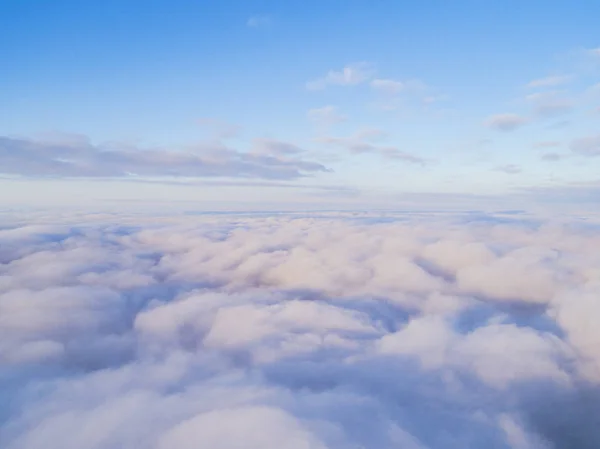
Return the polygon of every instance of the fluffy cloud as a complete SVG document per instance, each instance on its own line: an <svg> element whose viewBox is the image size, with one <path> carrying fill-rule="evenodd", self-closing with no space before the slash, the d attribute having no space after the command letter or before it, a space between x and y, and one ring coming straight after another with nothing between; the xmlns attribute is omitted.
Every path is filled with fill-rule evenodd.
<svg viewBox="0 0 600 449"><path fill-rule="evenodd" d="M595 324L600 290L600 233L596 224L523 216L413 214L323 213L286 215L135 216L131 215L23 216L1 215L0 242L0 439L6 449L212 448L219 449L465 448L586 449L600 445L600 434L595 421L600 411L600 332Z"/></svg>
<svg viewBox="0 0 600 449"><path fill-rule="evenodd" d="M485 122L486 126L487 126L498 131L506 132L513 131L524 125L528 123L528 119L524 117L514 114L499 114L489 117Z"/></svg>
<svg viewBox="0 0 600 449"><path fill-rule="evenodd" d="M218 144L197 147L188 151L172 151L161 149L143 149L113 145L94 145L85 140L53 142L0 137L0 173L12 175L73 178L71 177L108 177L125 178L134 176L167 177L175 176L194 177L231 177L277 179L293 179L317 172L327 171L326 167L318 163L304 160L298 157L302 151L296 151L293 156L288 152L240 152ZM292 145L283 142L271 141L261 144L263 148L292 147Z"/></svg>
<svg viewBox="0 0 600 449"><path fill-rule="evenodd" d="M372 78L375 72L373 65L366 62L360 62L358 63L350 64L344 67L339 71L330 70L326 75L320 78L307 82L305 87L309 90L320 90L332 85L347 86L357 85L365 82Z"/></svg>

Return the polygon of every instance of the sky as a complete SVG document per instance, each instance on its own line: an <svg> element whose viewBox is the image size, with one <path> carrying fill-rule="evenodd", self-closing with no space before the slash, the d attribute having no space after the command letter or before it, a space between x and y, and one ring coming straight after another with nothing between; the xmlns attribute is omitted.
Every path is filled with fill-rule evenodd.
<svg viewBox="0 0 600 449"><path fill-rule="evenodd" d="M548 203L580 204L583 209L595 207L600 196L599 162L600 148L600 34L597 29L598 1L375 1L244 1L132 0L82 1L2 0L0 12L0 204L11 206L166 202L202 205L208 208L350 208L489 204L490 197L499 204Z"/></svg>
<svg viewBox="0 0 600 449"><path fill-rule="evenodd" d="M596 449L600 447L600 174L600 1L390 0L220 1L198 0L0 0L0 448L15 449Z"/></svg>

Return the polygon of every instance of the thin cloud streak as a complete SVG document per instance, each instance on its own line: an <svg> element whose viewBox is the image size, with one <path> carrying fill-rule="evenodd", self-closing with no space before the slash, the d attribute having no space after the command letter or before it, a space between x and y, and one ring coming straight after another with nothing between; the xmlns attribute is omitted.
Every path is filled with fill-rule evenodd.
<svg viewBox="0 0 600 449"><path fill-rule="evenodd" d="M94 145L88 142L66 143L56 143L4 137L0 137L0 173L36 177L81 178L86 177L105 177L124 178L132 176L230 177L276 179L296 179L315 173L329 171L323 164L303 160L300 156L304 151L293 145L277 141L259 141L255 143L254 152L249 153L237 151L220 144L201 145L188 151L172 151L161 149L141 149L133 147L119 147Z"/></svg>

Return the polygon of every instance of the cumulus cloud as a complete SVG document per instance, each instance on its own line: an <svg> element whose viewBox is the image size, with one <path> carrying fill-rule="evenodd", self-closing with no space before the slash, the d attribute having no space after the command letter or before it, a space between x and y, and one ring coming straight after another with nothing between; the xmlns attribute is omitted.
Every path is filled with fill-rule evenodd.
<svg viewBox="0 0 600 449"><path fill-rule="evenodd" d="M0 137L0 173L4 174L37 177L57 177L64 178L87 177L101 177L124 178L135 176L160 177L178 176L195 178L202 177L225 177L283 179L295 179L314 173L326 171L328 169L319 163L303 160L300 156L301 150L292 153L283 151L259 152L243 152L232 149L218 143L200 146L186 150L147 149L115 144L95 145L86 140L56 142L5 137ZM267 144L263 143L261 147L273 149L292 148L291 144L272 141Z"/></svg>
<svg viewBox="0 0 600 449"><path fill-rule="evenodd" d="M360 448L456 449L490 447L502 449L587 449L599 447L600 335L595 318L600 314L599 227L595 224L519 215L477 215L333 213L314 214L165 216L115 215L0 215L0 398L0 440L6 449L107 449L168 448L331 449Z"/></svg>
<svg viewBox="0 0 600 449"><path fill-rule="evenodd" d="M520 116L516 114L498 114L490 117L485 121L485 125L495 130L504 132L508 132L513 131L519 128L528 123L529 120L527 118Z"/></svg>
<svg viewBox="0 0 600 449"><path fill-rule="evenodd" d="M324 76L308 82L306 84L306 88L309 90L322 90L331 85L346 86L358 85L367 81L372 78L375 72L374 67L372 64L365 62L360 62L347 65L339 71L331 70Z"/></svg>
<svg viewBox="0 0 600 449"><path fill-rule="evenodd" d="M335 146L346 150L353 154L375 154L391 160L396 160L419 165L425 165L427 161L423 158L401 150L393 146L382 145L376 142L384 137L384 133L380 130L376 129L368 129L358 132L350 137L339 137L327 136L319 138L318 141L325 144Z"/></svg>

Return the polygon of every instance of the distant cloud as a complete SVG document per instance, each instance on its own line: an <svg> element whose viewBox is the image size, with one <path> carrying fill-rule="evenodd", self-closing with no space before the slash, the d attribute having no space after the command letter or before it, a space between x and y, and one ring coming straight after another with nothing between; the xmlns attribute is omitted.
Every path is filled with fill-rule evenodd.
<svg viewBox="0 0 600 449"><path fill-rule="evenodd" d="M521 172L522 170L520 167L514 164L508 164L506 165L499 166L494 169L494 170L503 172L507 174L517 174Z"/></svg>
<svg viewBox="0 0 600 449"><path fill-rule="evenodd" d="M326 128L339 123L346 121L347 117L339 112L337 107L330 105L328 105L323 107L310 109L307 114L308 119L312 122L317 126L321 128Z"/></svg>
<svg viewBox="0 0 600 449"><path fill-rule="evenodd" d="M582 156L593 157L600 156L600 134L598 135L590 136L582 138L576 139L571 143L570 148L573 152Z"/></svg>
<svg viewBox="0 0 600 449"><path fill-rule="evenodd" d="M513 131L528 123L529 120L527 118L520 116L516 114L500 114L494 115L490 117L485 121L485 125L489 127L498 131L506 132Z"/></svg>
<svg viewBox="0 0 600 449"><path fill-rule="evenodd" d="M221 140L233 138L238 137L241 131L241 127L237 125L226 122L221 120L210 118L201 118L197 120L198 125L210 133L212 138L217 140Z"/></svg>
<svg viewBox="0 0 600 449"><path fill-rule="evenodd" d="M564 158L564 155L557 153L552 152L550 153L542 154L541 159L544 161L551 162L560 160Z"/></svg>
<svg viewBox="0 0 600 449"><path fill-rule="evenodd" d="M553 117L564 114L571 111L573 107L573 101L561 94L561 92L556 91L537 93L526 96L526 100L533 105L535 114L542 117Z"/></svg>
<svg viewBox="0 0 600 449"><path fill-rule="evenodd" d="M551 76L534 80L527 84L527 87L532 88L550 87L554 87L565 84L572 80L572 76L566 75L560 76Z"/></svg>
<svg viewBox="0 0 600 449"><path fill-rule="evenodd" d="M255 15L248 18L248 19L246 23L247 26L253 28L257 28L267 26L271 24L272 20L270 16L266 15Z"/></svg>
<svg viewBox="0 0 600 449"><path fill-rule="evenodd" d="M252 154L269 155L278 157L282 157L301 154L305 152L305 150L296 145L293 144L272 139L262 138L253 139Z"/></svg>
<svg viewBox="0 0 600 449"><path fill-rule="evenodd" d="M449 100L450 96L443 94L441 95L433 95L427 96L423 98L423 103L428 104L433 104L438 102L445 101Z"/></svg>
<svg viewBox="0 0 600 449"><path fill-rule="evenodd" d="M403 151L393 146L380 145L373 142L382 139L384 134L381 130L375 129L368 129L357 133L353 136L349 137L334 137L328 136L317 139L319 142L343 148L353 154L373 154L378 155L387 159L402 161L408 163L420 165L426 165L426 160L418 156Z"/></svg>
<svg viewBox="0 0 600 449"><path fill-rule="evenodd" d="M199 145L188 150L142 149L133 146L123 147L115 145L94 145L89 142L59 143L4 137L0 137L0 173L14 175L41 177L73 178L90 177L98 178L105 177L121 178L134 176L203 177L229 177L279 179L293 179L302 177L312 173L327 171L326 167L318 163L304 160L298 157L301 151L293 153L282 150L293 146L274 141L260 143L259 148L269 150L265 153L248 153L235 150L219 144Z"/></svg>
<svg viewBox="0 0 600 449"><path fill-rule="evenodd" d="M595 57L600 57L600 47L596 48L587 50L589 54Z"/></svg>
<svg viewBox="0 0 600 449"><path fill-rule="evenodd" d="M587 94L592 97L594 97L600 94L600 83L595 83L595 84L591 86L586 89L586 94Z"/></svg>
<svg viewBox="0 0 600 449"><path fill-rule="evenodd" d="M555 122L548 125L547 128L550 129L560 129L565 128L570 126L572 122L569 120L562 120Z"/></svg>
<svg viewBox="0 0 600 449"><path fill-rule="evenodd" d="M375 91L378 95L377 101L373 105L378 109L386 111L394 111L402 107L418 107L424 104L432 104L445 98L445 95L433 95L430 91L429 86L425 83L417 79L398 80L387 78L377 78L370 81L370 85L373 91Z"/></svg>
<svg viewBox="0 0 600 449"><path fill-rule="evenodd" d="M406 88L406 84L400 81L389 79L375 79L371 81L371 87L377 90L390 95L397 95Z"/></svg>
<svg viewBox="0 0 600 449"><path fill-rule="evenodd" d="M374 75L375 71L374 67L372 64L365 62L358 62L360 63L349 64L339 71L330 71L323 77L307 82L305 87L309 90L320 90L332 85L347 86L357 85L366 82Z"/></svg>
<svg viewBox="0 0 600 449"><path fill-rule="evenodd" d="M535 148L553 148L561 146L561 142L557 141L539 141L541 142L537 142L532 146Z"/></svg>

